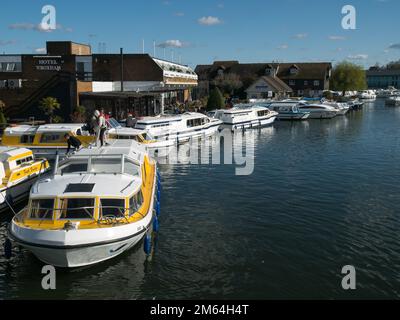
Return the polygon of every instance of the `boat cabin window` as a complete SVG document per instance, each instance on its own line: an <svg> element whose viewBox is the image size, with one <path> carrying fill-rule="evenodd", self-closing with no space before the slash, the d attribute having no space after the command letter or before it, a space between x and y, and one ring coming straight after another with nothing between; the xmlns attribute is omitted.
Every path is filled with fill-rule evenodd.
<svg viewBox="0 0 400 320"><path fill-rule="evenodd" d="M269 110L261 110L257 112L258 116L260 117L265 116L269 114Z"/></svg>
<svg viewBox="0 0 400 320"><path fill-rule="evenodd" d="M91 161L91 172L94 173L117 173L121 172L122 168L121 165L121 158L119 157L118 159L114 158L92 158Z"/></svg>
<svg viewBox="0 0 400 320"><path fill-rule="evenodd" d="M53 216L54 206L54 199L40 199L36 200L32 200L31 206L30 217L31 219L35 219L52 220Z"/></svg>
<svg viewBox="0 0 400 320"><path fill-rule="evenodd" d="M69 162L59 168L59 173L64 174L80 172L87 172L88 168L88 163L86 162L81 162L75 161L77 162Z"/></svg>
<svg viewBox="0 0 400 320"><path fill-rule="evenodd" d="M94 219L94 206L95 200L92 198L68 198L66 199L61 199L61 208L60 213L58 219Z"/></svg>
<svg viewBox="0 0 400 320"><path fill-rule="evenodd" d="M125 200L123 199L101 199L100 202L100 215L101 217L108 216L112 216L117 218L121 218L124 217L125 213Z"/></svg>
<svg viewBox="0 0 400 320"><path fill-rule="evenodd" d="M18 160L16 160L16 164L19 165L23 165L21 164L27 163L33 161L33 156L29 156Z"/></svg>
<svg viewBox="0 0 400 320"><path fill-rule="evenodd" d="M168 127L171 125L168 123L162 123L158 124L155 124L149 127L152 128L157 128Z"/></svg>
<svg viewBox="0 0 400 320"><path fill-rule="evenodd" d="M124 173L133 176L139 176L140 167L139 166L128 159L125 159L124 168Z"/></svg>
<svg viewBox="0 0 400 320"><path fill-rule="evenodd" d="M144 200L143 195L141 189L139 192L129 199L129 216L131 216L137 212L141 207L143 204Z"/></svg>
<svg viewBox="0 0 400 320"><path fill-rule="evenodd" d="M187 120L187 127L195 127L200 126L205 124L205 118L200 118L196 119L193 119Z"/></svg>
<svg viewBox="0 0 400 320"><path fill-rule="evenodd" d="M65 143L65 140L64 136L66 132L64 133L46 133L42 134L40 141L42 143Z"/></svg>
<svg viewBox="0 0 400 320"><path fill-rule="evenodd" d="M25 144L29 144L34 142L35 135L22 135L20 139L20 143Z"/></svg>

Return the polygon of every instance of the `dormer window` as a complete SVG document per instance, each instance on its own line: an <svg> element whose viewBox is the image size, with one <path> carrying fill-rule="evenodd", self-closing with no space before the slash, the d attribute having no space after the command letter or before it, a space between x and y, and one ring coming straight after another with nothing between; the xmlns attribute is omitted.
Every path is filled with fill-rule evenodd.
<svg viewBox="0 0 400 320"><path fill-rule="evenodd" d="M266 76L272 75L272 68L266 68L265 71L265 75L268 75Z"/></svg>
<svg viewBox="0 0 400 320"><path fill-rule="evenodd" d="M294 75L298 73L298 69L296 67L292 67L290 70L290 74Z"/></svg>
<svg viewBox="0 0 400 320"><path fill-rule="evenodd" d="M225 75L224 74L224 70L223 69L219 69L218 71L218 75L221 76Z"/></svg>

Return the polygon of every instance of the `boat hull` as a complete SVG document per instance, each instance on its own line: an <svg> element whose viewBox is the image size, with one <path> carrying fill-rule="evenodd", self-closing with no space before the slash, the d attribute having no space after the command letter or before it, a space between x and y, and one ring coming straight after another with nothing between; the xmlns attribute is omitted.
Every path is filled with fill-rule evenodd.
<svg viewBox="0 0 400 320"><path fill-rule="evenodd" d="M144 237L145 232L126 240L123 240L107 244L76 248L66 249L68 248L51 248L32 245L24 243L19 243L21 246L30 251L40 260L45 263L56 267L71 268L93 265L113 258L128 250L134 246Z"/></svg>
<svg viewBox="0 0 400 320"><path fill-rule="evenodd" d="M309 118L309 114L307 113L281 113L278 115L278 119L281 120L290 120L288 121L295 120L305 120Z"/></svg>
<svg viewBox="0 0 400 320"><path fill-rule="evenodd" d="M224 123L221 127L221 128L226 129L237 130L241 130L255 128L263 127L268 126L273 124L277 118L277 115L274 115L274 116L256 119L254 120L237 123Z"/></svg>

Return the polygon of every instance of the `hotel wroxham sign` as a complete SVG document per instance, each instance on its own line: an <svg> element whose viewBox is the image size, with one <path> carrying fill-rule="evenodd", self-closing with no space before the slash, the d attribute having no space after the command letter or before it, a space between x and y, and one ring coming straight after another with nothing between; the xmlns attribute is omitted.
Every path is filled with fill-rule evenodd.
<svg viewBox="0 0 400 320"><path fill-rule="evenodd" d="M37 71L60 71L62 70L62 66L64 62L61 58L55 57L37 57L37 58L35 62L35 67Z"/></svg>

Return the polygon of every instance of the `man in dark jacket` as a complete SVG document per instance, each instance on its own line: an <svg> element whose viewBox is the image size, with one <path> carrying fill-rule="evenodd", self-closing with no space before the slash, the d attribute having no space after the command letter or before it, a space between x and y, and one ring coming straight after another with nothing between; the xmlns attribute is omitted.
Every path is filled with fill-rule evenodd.
<svg viewBox="0 0 400 320"><path fill-rule="evenodd" d="M76 137L69 135L71 134L66 133L64 136L68 144L67 153L69 153L70 149L73 148L73 151L79 150L80 146L81 148L81 143Z"/></svg>

